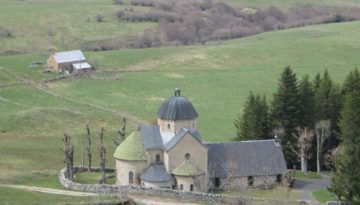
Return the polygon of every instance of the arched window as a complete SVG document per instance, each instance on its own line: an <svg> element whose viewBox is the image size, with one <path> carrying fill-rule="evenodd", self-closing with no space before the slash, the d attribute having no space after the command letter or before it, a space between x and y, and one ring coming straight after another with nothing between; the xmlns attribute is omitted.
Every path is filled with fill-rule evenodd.
<svg viewBox="0 0 360 205"><path fill-rule="evenodd" d="M131 170L129 173L129 184L132 184L133 182L133 173Z"/></svg>
<svg viewBox="0 0 360 205"><path fill-rule="evenodd" d="M190 186L190 191L193 191L194 189L194 185L192 183Z"/></svg>
<svg viewBox="0 0 360 205"><path fill-rule="evenodd" d="M159 163L160 163L160 154L156 154L156 162Z"/></svg>
<svg viewBox="0 0 360 205"><path fill-rule="evenodd" d="M167 126L169 130L171 127L169 122Z"/></svg>
<svg viewBox="0 0 360 205"><path fill-rule="evenodd" d="M186 153L185 155L185 159L188 160L190 159L190 153Z"/></svg>
<svg viewBox="0 0 360 205"><path fill-rule="evenodd" d="M182 190L183 190L183 185L181 183L179 189Z"/></svg>

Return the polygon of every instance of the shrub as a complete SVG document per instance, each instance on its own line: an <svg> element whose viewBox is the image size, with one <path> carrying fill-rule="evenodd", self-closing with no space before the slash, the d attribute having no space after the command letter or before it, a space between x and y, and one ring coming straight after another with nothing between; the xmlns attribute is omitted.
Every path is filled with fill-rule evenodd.
<svg viewBox="0 0 360 205"><path fill-rule="evenodd" d="M13 30L12 28L0 28L0 35L4 37L14 37Z"/></svg>
<svg viewBox="0 0 360 205"><path fill-rule="evenodd" d="M99 22L103 22L104 20L104 16L99 14L95 16L96 21Z"/></svg>
<svg viewBox="0 0 360 205"><path fill-rule="evenodd" d="M118 5L123 5L124 4L123 0L114 0L114 3Z"/></svg>

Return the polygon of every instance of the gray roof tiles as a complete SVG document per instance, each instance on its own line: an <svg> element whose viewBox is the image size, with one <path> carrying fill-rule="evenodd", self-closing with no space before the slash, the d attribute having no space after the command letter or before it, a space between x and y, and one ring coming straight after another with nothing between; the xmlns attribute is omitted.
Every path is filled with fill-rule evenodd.
<svg viewBox="0 0 360 205"><path fill-rule="evenodd" d="M198 117L198 114L191 102L184 97L182 96L172 96L165 101L160 108L158 112L158 116L160 119L167 120L179 120L194 119Z"/></svg>
<svg viewBox="0 0 360 205"><path fill-rule="evenodd" d="M199 132L196 131L192 133L188 130L184 128L182 128L175 136L171 138L171 140L164 145L165 150L167 150L167 151L173 148L187 133L191 134L201 145L202 143L202 141Z"/></svg>
<svg viewBox="0 0 360 205"><path fill-rule="evenodd" d="M152 149L161 149L163 146L162 138L160 132L159 126L157 125L140 125L140 131L143 137L144 143L144 145L147 150Z"/></svg>
<svg viewBox="0 0 360 205"><path fill-rule="evenodd" d="M80 61L85 61L86 59L83 54L82 51L78 50L72 50L74 51L58 52L53 55L57 63L75 62Z"/></svg>
<svg viewBox="0 0 360 205"><path fill-rule="evenodd" d="M276 146L274 140L257 140L253 141L228 142L222 143L206 143L208 150L208 165L210 169L213 169L214 175L213 177L226 177L231 171L234 176L240 177L243 176L252 176L284 174L286 171L286 165L281 146Z"/></svg>
<svg viewBox="0 0 360 205"><path fill-rule="evenodd" d="M163 164L153 164L140 176L141 180L151 182L167 182L172 180L173 179L171 175L168 173L167 172Z"/></svg>

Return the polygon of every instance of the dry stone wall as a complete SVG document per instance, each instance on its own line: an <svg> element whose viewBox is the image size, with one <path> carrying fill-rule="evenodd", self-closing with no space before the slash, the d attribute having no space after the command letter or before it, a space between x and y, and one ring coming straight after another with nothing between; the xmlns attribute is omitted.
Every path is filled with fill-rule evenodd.
<svg viewBox="0 0 360 205"><path fill-rule="evenodd" d="M83 184L71 181L65 177L65 168L60 171L59 176L59 181L65 188L77 191L89 192L103 194L115 194L124 197L129 194L142 195L154 196L167 198L171 198L186 201L191 201L208 203L221 204L226 204L249 205L254 203L252 202L266 201L266 204L273 205L305 205L309 203L306 201L286 201L270 199L248 198L243 197L239 196L230 196L221 194L217 194L198 192L189 192L180 190L149 188L138 186L131 185L123 186L103 184ZM74 169L74 173L78 172L82 169L76 166ZM99 168L95 168L91 171L99 171ZM107 169L107 171L111 171L111 169Z"/></svg>

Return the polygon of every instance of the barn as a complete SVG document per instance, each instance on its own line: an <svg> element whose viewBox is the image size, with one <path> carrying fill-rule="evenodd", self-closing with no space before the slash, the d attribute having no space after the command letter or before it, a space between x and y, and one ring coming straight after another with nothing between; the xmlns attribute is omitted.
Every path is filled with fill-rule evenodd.
<svg viewBox="0 0 360 205"><path fill-rule="evenodd" d="M89 71L90 71L91 67L86 61L86 59L81 50L72 50L74 51L59 52L51 54L47 62L48 67L53 70L57 72L80 73L83 73Z"/></svg>

